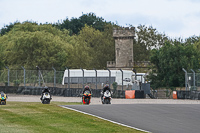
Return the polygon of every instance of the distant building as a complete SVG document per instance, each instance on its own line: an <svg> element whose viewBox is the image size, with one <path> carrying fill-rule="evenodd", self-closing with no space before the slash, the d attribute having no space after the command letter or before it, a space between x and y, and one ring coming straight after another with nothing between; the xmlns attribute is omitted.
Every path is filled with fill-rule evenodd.
<svg viewBox="0 0 200 133"><path fill-rule="evenodd" d="M115 61L107 61L107 68L111 69L112 70L120 70L118 69L127 70L131 70L134 68L148 68L150 65L150 61L140 61L134 62L133 42L135 35L135 29L134 27L128 28L130 27L121 28L121 27L119 28L114 28L113 31L113 37L115 40Z"/></svg>
<svg viewBox="0 0 200 133"><path fill-rule="evenodd" d="M135 36L135 28L133 27L130 28L128 27L124 28L117 28L113 29L113 37L115 40L115 61L107 61L107 68L114 70L122 69L125 70L132 70L133 66L134 66L133 51L133 40Z"/></svg>

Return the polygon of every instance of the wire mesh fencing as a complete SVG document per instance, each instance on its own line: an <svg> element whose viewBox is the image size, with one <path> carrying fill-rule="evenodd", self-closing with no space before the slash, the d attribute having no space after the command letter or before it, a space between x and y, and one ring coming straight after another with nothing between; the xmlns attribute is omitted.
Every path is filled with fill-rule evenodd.
<svg viewBox="0 0 200 133"><path fill-rule="evenodd" d="M187 73L186 83L187 82L186 88L188 88L188 90L193 91L200 90L200 73Z"/></svg>
<svg viewBox="0 0 200 133"><path fill-rule="evenodd" d="M23 86L42 87L46 86L50 87L65 88L84 88L85 85L89 85L91 89L102 89L105 84L109 84L110 88L114 90L124 90L131 89L131 82L130 80L131 78L130 74L125 73L118 71L120 72L115 72L108 70L101 71L101 70L96 71L96 76L94 70L89 70L92 72L90 73L86 73L85 71L85 76L82 72L80 68L80 75L77 76L75 72L70 70L70 73L69 78L64 76L65 71L56 71L55 69L49 70L27 70L23 68L24 69L16 70L11 70L7 68L8 69L0 70L0 86ZM125 77L129 77L127 83L127 78ZM123 80L126 79L125 81Z"/></svg>
<svg viewBox="0 0 200 133"><path fill-rule="evenodd" d="M0 70L0 86L29 86L40 87L44 86L53 87L58 87L63 88L62 82L64 71L46 70L41 70L41 75L38 70L12 70L6 69L4 70Z"/></svg>

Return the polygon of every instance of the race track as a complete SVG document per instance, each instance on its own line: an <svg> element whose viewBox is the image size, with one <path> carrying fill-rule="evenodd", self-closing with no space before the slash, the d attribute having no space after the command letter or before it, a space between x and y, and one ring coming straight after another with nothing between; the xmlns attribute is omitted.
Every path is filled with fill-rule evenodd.
<svg viewBox="0 0 200 133"><path fill-rule="evenodd" d="M68 105L63 107L65 107L78 110L84 112L94 115L98 117L104 118L111 121L116 122L147 131L155 133L190 133L188 132L195 133L200 132L200 100L184 100L162 99L112 99L112 105L102 105L100 99L101 98L95 98L93 97L90 105ZM28 102L40 102L40 96L32 95L22 95L8 94L7 104L9 104L9 101ZM53 96L52 103L53 101L66 102L81 102L82 97L71 97Z"/></svg>
<svg viewBox="0 0 200 133"><path fill-rule="evenodd" d="M155 133L196 133L200 132L200 105L198 104L143 104L114 104L112 105L67 105L63 107L65 107L73 109L84 112L110 120L116 122L147 131Z"/></svg>

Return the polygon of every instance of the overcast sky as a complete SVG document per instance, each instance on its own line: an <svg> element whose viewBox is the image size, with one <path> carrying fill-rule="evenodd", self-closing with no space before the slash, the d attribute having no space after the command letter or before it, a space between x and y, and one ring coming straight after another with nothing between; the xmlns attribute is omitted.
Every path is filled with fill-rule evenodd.
<svg viewBox="0 0 200 133"><path fill-rule="evenodd" d="M151 25L159 31L157 32L164 33L172 38L177 38L179 37L186 38L194 35L199 36L200 34L200 0L0 0L0 28L10 23L17 21L22 22L27 20L31 21L35 21L39 23L46 23L44 22L54 23L66 19L67 17L70 19L73 17L77 18L84 14L92 12L96 14L96 16L104 18L106 21L110 21L116 23L121 26L127 26L130 24L136 27L140 24L143 24L148 26Z"/></svg>

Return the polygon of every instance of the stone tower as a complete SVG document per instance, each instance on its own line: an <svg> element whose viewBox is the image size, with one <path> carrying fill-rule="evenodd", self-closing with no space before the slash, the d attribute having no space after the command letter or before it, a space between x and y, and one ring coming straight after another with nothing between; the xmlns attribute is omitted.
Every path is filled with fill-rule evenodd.
<svg viewBox="0 0 200 133"><path fill-rule="evenodd" d="M113 61L108 61L107 63L107 67L111 69L129 69L131 70L133 66L134 62L133 57L133 40L135 36L135 28L133 27L130 28L128 27L124 28L121 28L113 29L113 37L115 40L115 62Z"/></svg>

